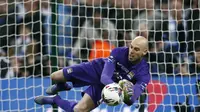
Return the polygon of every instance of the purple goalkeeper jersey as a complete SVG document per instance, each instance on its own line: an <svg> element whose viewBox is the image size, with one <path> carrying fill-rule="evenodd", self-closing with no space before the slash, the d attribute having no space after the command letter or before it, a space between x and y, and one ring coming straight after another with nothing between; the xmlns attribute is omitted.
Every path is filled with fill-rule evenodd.
<svg viewBox="0 0 200 112"><path fill-rule="evenodd" d="M99 73L97 74L101 74L101 80L100 78L101 83L105 85L115 82L117 82L122 79L126 79L130 81L134 84L133 88L132 88L134 93L129 102L125 104L127 104L130 105L135 102L135 101L141 94L145 89L150 80L149 65L145 60L146 59L142 59L139 63L135 64L132 64L128 59L129 48L127 47L120 47L112 50L110 57L106 59L99 59L92 61L93 66L94 64L94 69Z"/></svg>
<svg viewBox="0 0 200 112"><path fill-rule="evenodd" d="M126 79L130 81L135 84L137 82L148 84L148 83L150 79L149 66L145 59L143 59L137 64L133 64L128 60L128 56L129 48L127 47L119 47L114 49L113 49L109 58L101 58L94 60L91 62L96 72L100 75L101 75L101 83L105 84L104 85L114 82L112 81L117 82L122 79Z"/></svg>

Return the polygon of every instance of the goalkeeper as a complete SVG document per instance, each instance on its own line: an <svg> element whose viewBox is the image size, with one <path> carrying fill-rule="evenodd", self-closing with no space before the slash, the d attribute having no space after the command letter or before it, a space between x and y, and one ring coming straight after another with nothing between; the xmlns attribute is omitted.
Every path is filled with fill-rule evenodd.
<svg viewBox="0 0 200 112"><path fill-rule="evenodd" d="M92 110L98 106L101 102L101 92L104 86L111 83L116 83L120 82L122 89L126 92L127 96L124 101L127 105L132 105L135 101L141 94L144 90L148 83L150 79L149 66L147 62L143 58L147 53L148 47L148 43L147 39L141 36L139 36L132 40L130 47L119 47L112 50L110 57L106 58L99 58L94 60L90 62L82 63L78 65L70 66L62 69L51 74L51 79L57 83L47 88L46 93L52 96L39 96L35 98L35 103L42 105L47 104L56 105L68 112L87 112ZM78 102L65 100L61 99L59 95L54 95L58 93L56 92L70 90L72 87L67 84L68 81L72 83L74 87L78 87L89 86L82 94L82 99ZM128 81L121 81L125 79Z"/></svg>

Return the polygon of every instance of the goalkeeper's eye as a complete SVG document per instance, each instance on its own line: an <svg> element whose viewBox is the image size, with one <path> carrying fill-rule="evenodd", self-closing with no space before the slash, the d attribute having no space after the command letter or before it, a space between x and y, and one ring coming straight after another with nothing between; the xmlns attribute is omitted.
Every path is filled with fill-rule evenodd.
<svg viewBox="0 0 200 112"><path fill-rule="evenodd" d="M140 49L136 47L134 49L135 51L139 51Z"/></svg>
<svg viewBox="0 0 200 112"><path fill-rule="evenodd" d="M133 47L134 46L130 45L130 48L133 49Z"/></svg>

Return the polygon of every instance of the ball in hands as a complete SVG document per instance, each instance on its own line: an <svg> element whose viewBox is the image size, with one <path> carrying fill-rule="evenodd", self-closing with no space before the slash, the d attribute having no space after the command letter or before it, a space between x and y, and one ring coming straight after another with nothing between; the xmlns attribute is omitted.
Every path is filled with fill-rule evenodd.
<svg viewBox="0 0 200 112"><path fill-rule="evenodd" d="M118 84L120 84L118 85L122 88L122 92L123 102L125 102L125 103L130 101L130 97L133 96L128 94L128 90L126 89L129 89L125 87L128 87L124 85L133 86L133 83L125 79L122 80L120 80Z"/></svg>

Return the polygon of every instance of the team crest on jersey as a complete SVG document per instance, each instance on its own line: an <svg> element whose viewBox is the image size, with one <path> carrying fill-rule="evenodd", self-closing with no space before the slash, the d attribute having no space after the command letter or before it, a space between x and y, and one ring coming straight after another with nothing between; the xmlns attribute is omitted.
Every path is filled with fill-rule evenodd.
<svg viewBox="0 0 200 112"><path fill-rule="evenodd" d="M110 62L114 63L115 61L113 56L111 56L108 58L108 62Z"/></svg>
<svg viewBox="0 0 200 112"><path fill-rule="evenodd" d="M73 72L73 69L71 68L67 68L67 73L69 74Z"/></svg>
<svg viewBox="0 0 200 112"><path fill-rule="evenodd" d="M131 71L128 73L128 76L131 80L133 78L135 74Z"/></svg>

